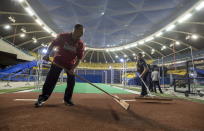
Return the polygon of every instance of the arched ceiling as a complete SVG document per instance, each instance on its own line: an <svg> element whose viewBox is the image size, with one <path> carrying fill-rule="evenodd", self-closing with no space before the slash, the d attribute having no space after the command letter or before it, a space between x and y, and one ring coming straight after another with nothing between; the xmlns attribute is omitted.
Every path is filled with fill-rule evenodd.
<svg viewBox="0 0 204 131"><path fill-rule="evenodd" d="M54 31L57 33L71 31L75 24L80 23L84 25L86 29L85 35L82 38L88 47L104 49L106 48L110 49L126 45L139 41L160 30L173 21L188 10L192 8L198 1L192 0L28 0L29 5L31 6L39 18ZM116 51L98 50L86 50L84 61L87 62L97 62L102 63L115 62L119 62L119 58L129 58L130 61L134 61L135 55L139 52L144 52L147 59L154 59L168 55L176 51L192 46L194 51L204 49L203 41L204 37L204 19L203 15L204 13L203 9L199 11L195 11L192 17L175 28L156 38L148 40L144 43L138 43L137 46L126 47L121 50ZM30 17L24 9L25 4L15 2L18 0L1 0L0 8L0 34L3 39L11 43L17 47L25 50L36 51L51 42L54 38L52 34L48 33L40 26L35 21L36 16ZM185 38L189 35L191 36L196 33L199 37L195 42ZM22 28L26 29L26 37L22 38L20 36L22 32ZM7 24L11 25L11 29L6 31L3 27ZM181 43L173 49L172 44L177 41ZM8 19L9 17L15 19L15 23Z"/></svg>
<svg viewBox="0 0 204 131"><path fill-rule="evenodd" d="M58 32L64 32L72 30L74 25L77 23L80 23L84 25L86 29L86 32L83 39L87 44L87 46L91 47L100 48L112 46L117 46L136 41L142 38L147 36L161 28L173 20L189 8L195 3L195 0L30 0L29 2L41 19L42 18L47 24L47 21L54 31Z"/></svg>

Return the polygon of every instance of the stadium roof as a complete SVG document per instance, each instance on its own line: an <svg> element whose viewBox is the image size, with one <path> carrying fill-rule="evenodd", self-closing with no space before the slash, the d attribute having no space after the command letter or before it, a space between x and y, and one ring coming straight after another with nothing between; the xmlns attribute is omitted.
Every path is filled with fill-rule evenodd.
<svg viewBox="0 0 204 131"><path fill-rule="evenodd" d="M119 58L129 58L130 61L134 61L135 56L139 52L144 52L146 59L155 59L166 56L176 51L178 51L191 46L194 51L203 49L204 47L203 41L204 27L203 6L204 1L186 0L26 0L1 0L0 8L0 34L3 39L11 43L17 47L23 49L36 52L40 49L47 46L55 37L59 33L72 31L74 25L78 23L83 24L86 30L82 39L86 44L86 49L84 61L89 62L98 62L102 63L119 62Z"/></svg>

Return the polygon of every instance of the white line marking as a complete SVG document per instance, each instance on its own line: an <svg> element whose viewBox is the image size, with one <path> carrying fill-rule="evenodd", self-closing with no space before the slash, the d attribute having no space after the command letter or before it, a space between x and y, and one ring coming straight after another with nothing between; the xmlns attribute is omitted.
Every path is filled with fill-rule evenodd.
<svg viewBox="0 0 204 131"><path fill-rule="evenodd" d="M123 100L126 101L137 101L135 99L131 99L129 100Z"/></svg>
<svg viewBox="0 0 204 131"><path fill-rule="evenodd" d="M14 101L37 101L37 99L14 99Z"/></svg>
<svg viewBox="0 0 204 131"><path fill-rule="evenodd" d="M122 90L124 90L131 93L136 94L140 94L140 92L127 89L121 88L116 86L112 86L110 87L116 88Z"/></svg>

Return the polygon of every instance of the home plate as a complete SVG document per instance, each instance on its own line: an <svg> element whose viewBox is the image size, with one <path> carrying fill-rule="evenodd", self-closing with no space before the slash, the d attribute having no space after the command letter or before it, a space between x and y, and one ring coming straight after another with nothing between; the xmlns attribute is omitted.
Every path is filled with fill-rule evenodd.
<svg viewBox="0 0 204 131"><path fill-rule="evenodd" d="M14 99L14 101L37 101L37 99Z"/></svg>
<svg viewBox="0 0 204 131"><path fill-rule="evenodd" d="M137 101L134 99L130 99L128 100L123 100L126 101Z"/></svg>

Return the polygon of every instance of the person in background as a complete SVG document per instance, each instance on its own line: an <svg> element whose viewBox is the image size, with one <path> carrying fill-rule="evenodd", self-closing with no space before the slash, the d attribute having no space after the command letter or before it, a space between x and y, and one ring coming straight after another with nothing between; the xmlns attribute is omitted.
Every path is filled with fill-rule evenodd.
<svg viewBox="0 0 204 131"><path fill-rule="evenodd" d="M153 72L152 71L151 76L153 84L153 90L156 94L157 92L156 87L158 87L161 94L162 93L163 93L161 89L159 81L160 79L160 75L158 69L155 68Z"/></svg>
<svg viewBox="0 0 204 131"><path fill-rule="evenodd" d="M148 71L149 71L148 66L145 61L142 57L143 57L142 53L138 53L137 58L137 72L141 73L140 74L139 78L140 76L141 80L142 78L144 82L147 83L147 79ZM142 88L141 92L140 97L143 97L147 95L147 90L144 84L143 83L142 81L141 84L141 88Z"/></svg>

